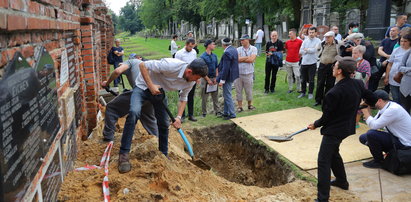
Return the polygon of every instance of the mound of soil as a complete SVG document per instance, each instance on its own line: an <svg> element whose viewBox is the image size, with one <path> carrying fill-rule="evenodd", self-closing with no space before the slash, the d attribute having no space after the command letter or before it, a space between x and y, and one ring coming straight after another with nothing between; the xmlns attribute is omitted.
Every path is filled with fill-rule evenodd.
<svg viewBox="0 0 411 202"><path fill-rule="evenodd" d="M179 200L190 201L242 201L246 200L265 201L311 201L316 198L316 186L308 182L297 180L283 185L271 187L264 186L248 186L230 181L219 175L218 171L213 170L202 170L191 163L189 155L184 150L184 144L176 130L170 127L169 150L169 158L165 157L158 149L158 140L155 136L149 135L139 123L134 135L131 153L130 154L132 169L129 173L120 174L117 169L118 154L122 129L118 128L110 161L109 176L110 195L112 201L175 201ZM104 170L94 170L71 172L66 176L58 197L58 201L102 201L103 197L101 184L104 176ZM94 131L91 139L79 143L78 159L75 163L75 167L81 167L85 165L98 165L107 143L101 141L104 122L100 122ZM359 199L350 192L332 188L331 201L359 201ZM245 171L229 169L229 172L237 172L246 178L253 174L251 168ZM216 166L216 158L210 158L213 166L224 168L224 164L233 164L226 161L220 161L221 165ZM123 126L124 120L120 120L119 125ZM213 153L208 149L207 154ZM238 156L234 161L239 161ZM225 176L233 176L226 173ZM218 144L214 141L213 146ZM213 148L217 150L222 148Z"/></svg>

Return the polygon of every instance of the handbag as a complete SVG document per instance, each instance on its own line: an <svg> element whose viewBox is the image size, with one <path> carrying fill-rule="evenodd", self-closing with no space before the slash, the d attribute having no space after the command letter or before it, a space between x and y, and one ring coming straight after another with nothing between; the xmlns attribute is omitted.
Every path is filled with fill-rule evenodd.
<svg viewBox="0 0 411 202"><path fill-rule="evenodd" d="M393 78L395 82L396 81L397 83L401 83L402 78L404 74L402 72L398 72Z"/></svg>
<svg viewBox="0 0 411 202"><path fill-rule="evenodd" d="M384 169L396 175L410 174L411 172L411 147L409 147L402 149L397 149L395 144L395 140L394 137L391 132L388 133L390 133L393 144L393 149L390 150L384 160L382 165L383 169Z"/></svg>

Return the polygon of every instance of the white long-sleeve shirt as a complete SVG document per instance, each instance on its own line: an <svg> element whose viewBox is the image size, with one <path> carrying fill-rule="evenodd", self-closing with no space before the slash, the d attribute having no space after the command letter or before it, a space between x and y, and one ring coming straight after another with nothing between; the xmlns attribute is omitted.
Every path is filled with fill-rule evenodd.
<svg viewBox="0 0 411 202"><path fill-rule="evenodd" d="M302 44L299 51L302 56L302 65L311 65L317 63L318 59L318 52L321 45L321 40L315 37L316 38L309 38L309 37L305 39ZM308 50L303 50L306 49Z"/></svg>
<svg viewBox="0 0 411 202"><path fill-rule="evenodd" d="M390 101L384 107L384 108L379 111L375 117L369 116L366 121L367 125L372 129L376 130L384 127L388 128L391 133L398 138L403 145L407 146L411 146L411 116L406 112L404 108L398 104Z"/></svg>
<svg viewBox="0 0 411 202"><path fill-rule="evenodd" d="M171 45L170 43L171 47L171 55L174 55L178 50L178 46L175 41L176 40L171 40Z"/></svg>

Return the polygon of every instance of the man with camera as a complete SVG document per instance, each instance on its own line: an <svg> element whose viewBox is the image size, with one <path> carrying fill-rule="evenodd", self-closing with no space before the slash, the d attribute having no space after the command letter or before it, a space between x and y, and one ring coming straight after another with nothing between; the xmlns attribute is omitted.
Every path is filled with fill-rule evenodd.
<svg viewBox="0 0 411 202"><path fill-rule="evenodd" d="M363 166L369 168L381 168L383 160L383 151L388 153L393 147L394 143L397 149L403 149L407 147L411 147L411 116L406 112L402 106L394 102L390 101L388 93L382 90L377 90L373 93L378 99L375 106L379 111L375 117L371 116L370 107L362 109L367 125L372 129L367 131L367 133L361 135L359 139L361 143L368 146L373 157L373 160L363 163ZM379 131L380 128L385 128L385 131Z"/></svg>

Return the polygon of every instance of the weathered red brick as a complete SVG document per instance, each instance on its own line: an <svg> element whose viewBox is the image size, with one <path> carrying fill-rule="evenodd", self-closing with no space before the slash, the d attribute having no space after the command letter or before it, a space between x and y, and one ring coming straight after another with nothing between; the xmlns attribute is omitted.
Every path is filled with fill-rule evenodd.
<svg viewBox="0 0 411 202"><path fill-rule="evenodd" d="M0 0L0 7L4 8L8 8L9 2L9 0Z"/></svg>
<svg viewBox="0 0 411 202"><path fill-rule="evenodd" d="M73 38L73 42L75 45L79 45L81 42L80 37L75 37Z"/></svg>
<svg viewBox="0 0 411 202"><path fill-rule="evenodd" d="M40 6L39 8L39 3L35 1L29 1L29 12L33 14L39 14L40 10L39 12Z"/></svg>
<svg viewBox="0 0 411 202"><path fill-rule="evenodd" d="M49 21L51 21L47 19L31 18L26 19L28 20L28 29L49 29L50 27L50 25Z"/></svg>
<svg viewBox="0 0 411 202"><path fill-rule="evenodd" d="M5 66L8 62L7 53L6 49L5 51L2 51L0 55L1 55L0 58L0 67L1 67Z"/></svg>
<svg viewBox="0 0 411 202"><path fill-rule="evenodd" d="M84 55L89 55L93 54L93 50L92 49L88 49L86 50L82 50L81 54Z"/></svg>
<svg viewBox="0 0 411 202"><path fill-rule="evenodd" d="M80 19L80 23L83 24L90 24L94 22L93 18L91 17L81 17Z"/></svg>
<svg viewBox="0 0 411 202"><path fill-rule="evenodd" d="M7 15L4 13L0 13L0 29L7 29Z"/></svg>
<svg viewBox="0 0 411 202"><path fill-rule="evenodd" d="M15 15L10 14L7 18L7 30L11 31L16 30L22 30L27 28L27 19L24 17L19 15Z"/></svg>
<svg viewBox="0 0 411 202"><path fill-rule="evenodd" d="M30 45L22 47L22 53L23 57L27 58L28 57L34 56L34 47Z"/></svg>
<svg viewBox="0 0 411 202"><path fill-rule="evenodd" d="M23 0L11 0L9 6L10 4L10 8L17 10L24 10L25 7L26 9L27 5L27 1Z"/></svg>

